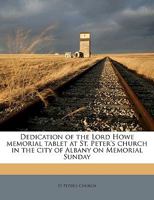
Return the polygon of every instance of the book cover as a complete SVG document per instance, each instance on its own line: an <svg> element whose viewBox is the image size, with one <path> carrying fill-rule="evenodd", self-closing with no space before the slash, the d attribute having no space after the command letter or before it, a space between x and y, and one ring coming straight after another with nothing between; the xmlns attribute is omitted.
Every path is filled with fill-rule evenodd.
<svg viewBox="0 0 154 200"><path fill-rule="evenodd" d="M1 199L25 200L30 199L36 200L49 199L90 199L116 199L121 200L125 199L148 200L153 199L154 169L154 58L154 49L153 45L154 39L153 29L154 3L150 1L127 1L99 0L95 1L89 0L78 1L48 0L20 0L0 2L0 142L0 195Z"/></svg>

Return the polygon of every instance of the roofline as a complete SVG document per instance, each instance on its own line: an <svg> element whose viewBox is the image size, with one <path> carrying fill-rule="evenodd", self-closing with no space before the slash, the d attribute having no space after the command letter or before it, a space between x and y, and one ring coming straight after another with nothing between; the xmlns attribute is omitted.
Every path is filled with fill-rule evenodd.
<svg viewBox="0 0 154 200"><path fill-rule="evenodd" d="M80 32L80 34L91 34L91 32Z"/></svg>

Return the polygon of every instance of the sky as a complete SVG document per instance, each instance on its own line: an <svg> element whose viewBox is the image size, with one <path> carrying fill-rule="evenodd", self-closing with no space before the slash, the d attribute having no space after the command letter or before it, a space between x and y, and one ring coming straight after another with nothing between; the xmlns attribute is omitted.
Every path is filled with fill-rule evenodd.
<svg viewBox="0 0 154 200"><path fill-rule="evenodd" d="M6 41L6 36L9 35L14 34L18 28L23 28L26 30L31 30L29 37L33 37L40 34L43 30L49 26L53 27L50 33L53 39L39 49L36 51L43 53L53 52L78 51L79 49L79 32L91 32L92 40L92 53L113 53L136 52L154 52L154 0L4 0L0 0L0 53L7 52Z"/></svg>

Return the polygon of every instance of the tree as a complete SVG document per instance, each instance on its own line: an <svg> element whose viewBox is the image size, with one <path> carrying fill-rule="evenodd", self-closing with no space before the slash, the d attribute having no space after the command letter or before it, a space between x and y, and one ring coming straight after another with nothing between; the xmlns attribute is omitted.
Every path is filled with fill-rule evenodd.
<svg viewBox="0 0 154 200"><path fill-rule="evenodd" d="M34 36L31 36L31 30L26 30L23 28L18 28L13 35L9 34L7 37L6 43L8 48L9 53L25 53L23 54L30 53L35 53L38 49L40 45L45 45L45 44L53 41L54 40L52 32L54 28L54 26L50 26L45 29L39 34Z"/></svg>

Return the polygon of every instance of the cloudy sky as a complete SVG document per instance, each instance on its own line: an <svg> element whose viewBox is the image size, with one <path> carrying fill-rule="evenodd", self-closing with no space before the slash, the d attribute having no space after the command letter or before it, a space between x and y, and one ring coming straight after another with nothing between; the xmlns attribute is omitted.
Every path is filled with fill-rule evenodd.
<svg viewBox="0 0 154 200"><path fill-rule="evenodd" d="M85 31L90 31L92 35L92 50L94 53L123 52L141 52L154 51L154 0L0 0L0 52L6 52L6 35L13 34L18 27L24 27L26 30L31 29L31 35L38 35L42 30L51 25L54 26L50 34L54 37L53 43L48 42L48 45L42 50L45 52L51 51L56 52L75 51L79 49L79 33Z"/></svg>

